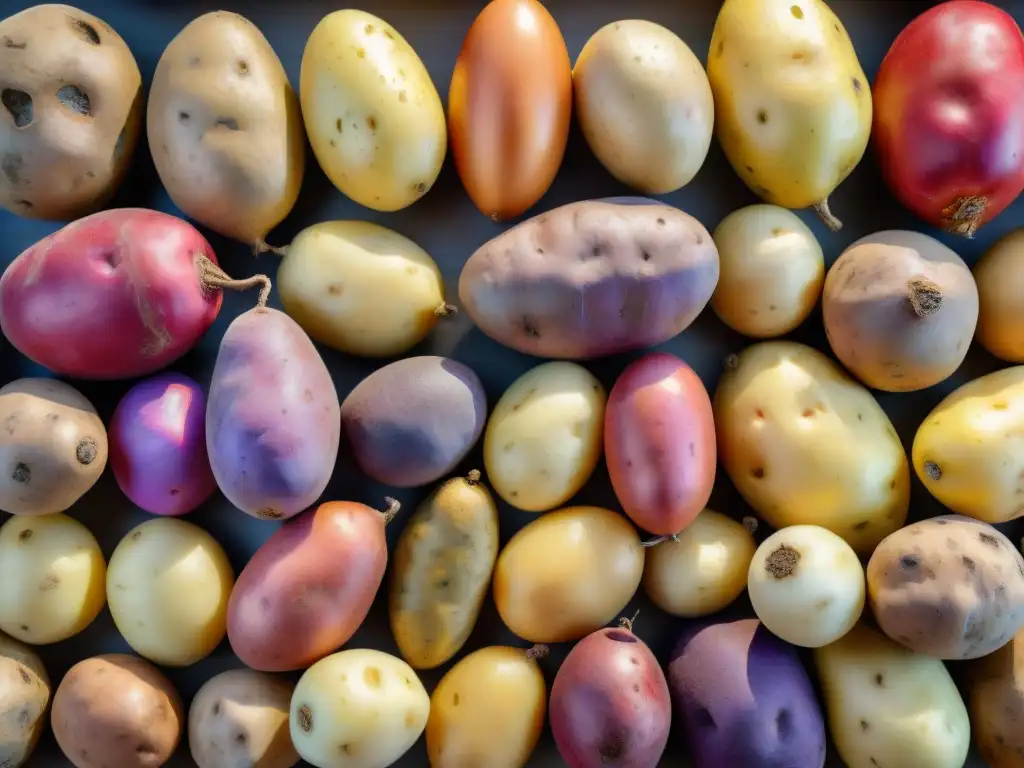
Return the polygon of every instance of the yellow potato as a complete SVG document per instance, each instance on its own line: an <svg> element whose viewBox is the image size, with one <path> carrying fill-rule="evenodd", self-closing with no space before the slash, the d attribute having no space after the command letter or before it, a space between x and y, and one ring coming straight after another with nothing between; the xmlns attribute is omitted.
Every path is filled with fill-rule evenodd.
<svg viewBox="0 0 1024 768"><path fill-rule="evenodd" d="M869 554L884 537L901 527L908 512L910 479L906 454L890 420L871 394L822 353L805 345L784 341L765 341L749 347L736 357L720 380L713 400L719 459L743 498L775 529L798 524L819 525L839 535L860 554Z"/></svg>
<svg viewBox="0 0 1024 768"><path fill-rule="evenodd" d="M967 668L970 718L978 751L989 768L1024 768L1024 662L1024 630L1020 630L1012 641L993 653L970 664Z"/></svg>
<svg viewBox="0 0 1024 768"><path fill-rule="evenodd" d="M979 297L979 314L976 332L979 343L993 355L1005 361L1017 363L1024 362L1024 304L1019 300L1024 291L1024 227L1011 232L996 243L975 266L973 271Z"/></svg>
<svg viewBox="0 0 1024 768"><path fill-rule="evenodd" d="M815 662L823 690L830 734L843 761L848 768L962 768L965 764L970 742L970 724L966 707L948 671L940 660L907 650L875 630L859 624L839 640L814 651Z"/></svg>
<svg viewBox="0 0 1024 768"><path fill-rule="evenodd" d="M738 332L754 338L767 338L784 335L799 326L812 312L821 294L825 274L823 252L812 231L790 210L773 205L759 204L745 207L733 212L720 222L713 235L720 257L720 277L711 300L712 309L724 323Z"/></svg>
<svg viewBox="0 0 1024 768"><path fill-rule="evenodd" d="M83 630L97 617L104 605L104 578L106 567L100 547L91 532L79 522L63 514L52 514L35 517L15 516L0 528L0 630L23 642L35 645L55 643L70 638Z"/></svg>
<svg viewBox="0 0 1024 768"><path fill-rule="evenodd" d="M555 511L540 517L517 532L500 553L495 570L493 586L494 600L502 620L513 633L529 642L550 643L577 640L602 627L620 614L638 588L643 574L644 551L635 528L625 517L609 510L595 507L578 506Z"/></svg>
<svg viewBox="0 0 1024 768"><path fill-rule="evenodd" d="M765 201L788 208L814 207L829 228L836 230L842 225L829 211L827 198L861 160L868 143L872 120L872 102L869 83L843 24L822 0L725 0L718 14L711 41L707 69L716 109L716 133L728 160L742 180Z"/></svg>
<svg viewBox="0 0 1024 768"><path fill-rule="evenodd" d="M544 677L535 659L544 646L529 650L491 645L465 656L449 670L437 685L431 697L430 714L426 729L426 747L431 768L521 768L526 765L539 739L545 722L547 690Z"/></svg>
<svg viewBox="0 0 1024 768"><path fill-rule="evenodd" d="M300 100L306 128L316 159L332 183L344 194L361 205L380 211L395 211L411 205L432 187L440 171L447 150L447 130L443 105L428 72L413 48L392 26L372 14L359 10L348 9L331 12L318 23L306 43L300 70Z"/></svg>
<svg viewBox="0 0 1024 768"><path fill-rule="evenodd" d="M288 248L274 281L284 309L315 340L346 353L370 357L392 357L401 355L425 338L440 318L454 313L454 307L445 303L443 279L437 265L425 251L408 238L375 223L359 221L330 221L316 224L302 230Z"/></svg>
<svg viewBox="0 0 1024 768"><path fill-rule="evenodd" d="M604 417L607 396L603 386L588 370L573 362L554 361L539 365L522 375L502 395L488 421L484 439L484 463L488 478L495 492L510 505L529 512L544 512L564 504L583 487L596 467L602 452Z"/></svg>
<svg viewBox="0 0 1024 768"><path fill-rule="evenodd" d="M106 580L107 600L115 625L126 641L139 655L164 666L188 666L209 655L226 635L227 602L235 580L232 568L222 548L212 536L196 525L176 518L156 518L136 526L122 539L111 556Z"/></svg>
<svg viewBox="0 0 1024 768"><path fill-rule="evenodd" d="M26 765L45 726L51 694L51 684L45 668L39 656L30 648L0 632L0 766L7 768L17 768Z"/></svg>

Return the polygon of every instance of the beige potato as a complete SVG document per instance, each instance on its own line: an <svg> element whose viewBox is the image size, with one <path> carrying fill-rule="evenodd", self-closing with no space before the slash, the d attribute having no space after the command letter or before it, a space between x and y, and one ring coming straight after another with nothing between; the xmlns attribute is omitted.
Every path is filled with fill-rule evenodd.
<svg viewBox="0 0 1024 768"><path fill-rule="evenodd" d="M970 718L978 750L989 768L1024 768L1024 680L1024 630L1018 632L1010 642L995 652L968 665L967 670Z"/></svg>
<svg viewBox="0 0 1024 768"><path fill-rule="evenodd" d="M975 265L973 272L979 295L979 313L976 334L977 341L993 355L1005 361L1017 363L1024 362L1024 307L1020 300L1024 287L1024 227L1011 232L995 243Z"/></svg>
<svg viewBox="0 0 1024 768"><path fill-rule="evenodd" d="M14 639L0 633L0 766L15 768L26 765L45 726L51 693L51 684L42 660L33 650Z"/></svg>

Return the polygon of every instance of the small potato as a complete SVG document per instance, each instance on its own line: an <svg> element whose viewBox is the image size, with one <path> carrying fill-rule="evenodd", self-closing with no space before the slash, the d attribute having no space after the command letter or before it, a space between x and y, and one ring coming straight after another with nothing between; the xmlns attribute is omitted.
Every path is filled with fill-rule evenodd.
<svg viewBox="0 0 1024 768"><path fill-rule="evenodd" d="M45 668L40 658L33 650L14 639L0 633L0 766L7 768L18 768L27 763L46 724L46 717L51 695L51 684Z"/></svg>
<svg viewBox="0 0 1024 768"><path fill-rule="evenodd" d="M455 307L445 303L441 272L429 254L408 238L375 223L362 221L331 221L315 224L301 231L287 248L286 256L278 269L275 283L284 309L315 340L346 353L369 357L395 357L403 354L425 338L441 318L455 313Z"/></svg>
<svg viewBox="0 0 1024 768"><path fill-rule="evenodd" d="M993 355L1005 361L1016 363L1024 363L1024 307L1019 299L1024 289L1024 227L1011 232L994 244L975 266L973 272L979 295L979 313L976 335L978 342Z"/></svg>
<svg viewBox="0 0 1024 768"><path fill-rule="evenodd" d="M369 649L352 649L333 654L319 661L303 673L292 696L290 714L290 730L295 747L302 758L317 768L385 768L394 764L412 747L426 727L430 706L430 698L416 674L403 660L380 651Z"/></svg>
<svg viewBox="0 0 1024 768"><path fill-rule="evenodd" d="M488 478L496 493L510 505L529 512L545 512L564 504L583 487L593 472L601 456L604 418L607 395L599 381L583 367L572 362L556 361L539 365L519 377L503 394L490 416L484 438L484 462Z"/></svg>
<svg viewBox="0 0 1024 768"><path fill-rule="evenodd" d="M826 275L822 249L811 229L790 210L773 205L758 204L745 207L731 213L720 222L713 234L720 258L720 277L710 304L717 316L733 330L753 338L771 338L789 333L806 320L818 302Z"/></svg>
<svg viewBox="0 0 1024 768"><path fill-rule="evenodd" d="M756 549L755 541L747 528L728 517L706 508L675 539L669 538L648 549L646 553L643 580L644 589L654 604L668 613L682 617L700 617L720 611L737 599L747 587L748 569Z"/></svg>
<svg viewBox="0 0 1024 768"><path fill-rule="evenodd" d="M104 581L106 566L100 547L91 532L79 522L62 513L36 517L15 516L0 528L0 630L26 643L37 645L56 643L74 636L86 628L99 614L105 603Z"/></svg>
<svg viewBox="0 0 1024 768"><path fill-rule="evenodd" d="M1018 632L1010 642L995 652L972 663L967 667L970 718L978 751L990 768L1024 768L1024 730L1021 726L1024 715L1024 630Z"/></svg>
<svg viewBox="0 0 1024 768"><path fill-rule="evenodd" d="M495 568L493 593L498 612L507 627L518 636L532 643L553 643L579 639L600 628L616 617L629 602L641 581L644 564L644 550L636 530L625 517L609 510L595 507L577 506L545 514L518 531L508 542L500 554Z"/></svg>
<svg viewBox="0 0 1024 768"><path fill-rule="evenodd" d="M225 637L227 605L234 582L234 575L226 554L214 538L197 525L175 518L161 518L147 521L136 527L123 538L112 554L106 578L107 600L115 625L130 646L142 656L164 666L188 666L208 656Z"/></svg>
<svg viewBox="0 0 1024 768"><path fill-rule="evenodd" d="M188 718L188 736L191 755L199 768L290 768L301 760L291 741L289 729L289 708L294 685L280 678L247 669L235 669L218 674L203 685L192 700Z"/></svg>
<svg viewBox="0 0 1024 768"><path fill-rule="evenodd" d="M865 601L865 581L864 570L855 552L843 539L822 527L796 524L776 532L760 545L751 560L748 572L748 591L754 611L767 628L782 639L794 645L812 648L821 647L845 635L861 617Z"/></svg>

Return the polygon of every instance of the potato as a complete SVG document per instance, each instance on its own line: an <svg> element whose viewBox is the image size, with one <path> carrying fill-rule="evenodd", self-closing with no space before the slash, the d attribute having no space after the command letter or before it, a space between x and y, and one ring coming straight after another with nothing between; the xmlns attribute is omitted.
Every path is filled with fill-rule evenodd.
<svg viewBox="0 0 1024 768"><path fill-rule="evenodd" d="M830 733L841 758L849 768L876 768L880 766L920 766L930 768L960 768L965 765L970 742L970 724L967 711L954 683L942 662L921 654L912 653L868 626L859 624L841 639L814 651L815 662L823 691Z"/></svg>
<svg viewBox="0 0 1024 768"><path fill-rule="evenodd" d="M467 313L484 334L512 349L542 358L587 359L649 347L671 339L689 326L708 303L718 279L718 253L709 233L696 219L661 202L642 198L612 198L572 203L535 216L498 235L476 251L464 265L459 282L459 298Z"/></svg>
<svg viewBox="0 0 1024 768"><path fill-rule="evenodd" d="M886 635L912 650L942 659L960 660L982 657L1005 645L1024 624L1024 559L1012 542L996 529L979 521L957 515L947 515L917 522L888 536L873 553L867 567L868 600L879 626Z"/></svg>
<svg viewBox="0 0 1024 768"><path fill-rule="evenodd" d="M952 375L964 360L976 327L979 309L978 292L969 268L958 255L937 240L918 232L891 230L868 235L850 245L832 265L825 280L822 305L824 325L831 346L839 361L867 386L884 391L907 392L934 386Z"/></svg>
<svg viewBox="0 0 1024 768"><path fill-rule="evenodd" d="M508 628L519 637L534 643L553 643L579 639L600 628L616 617L629 602L641 581L644 563L644 549L634 528L622 515L598 507L576 506L545 514L521 529L510 539L499 555L494 574L493 595L500 616Z"/></svg>
<svg viewBox="0 0 1024 768"><path fill-rule="evenodd" d="M301 757L317 768L385 768L395 763L411 748L425 728L428 719L430 704L429 696L413 670L402 660L381 651L369 649L354 649L333 654L316 663L303 673L292 697L290 713L290 728L293 741Z"/></svg>
<svg viewBox="0 0 1024 768"><path fill-rule="evenodd" d="M543 645L527 650L509 647L489 646L475 651L460 659L442 678L432 693L426 733L427 755L432 768L524 768L534 750L544 727L547 704L547 690L543 673L535 661L547 651Z"/></svg>
<svg viewBox="0 0 1024 768"><path fill-rule="evenodd" d="M1024 309L1018 299L1024 286L1024 227L1010 232L994 244L974 266L973 273L979 296L979 313L976 331L976 339L989 352L1002 360L1015 363L1024 363Z"/></svg>
<svg viewBox="0 0 1024 768"><path fill-rule="evenodd" d="M1024 712L1024 630L1017 633L1011 641L997 651L970 664L967 668L970 718L978 751L989 768L1021 768L1024 764L1024 730L1019 726Z"/></svg>
<svg viewBox="0 0 1024 768"><path fill-rule="evenodd" d="M16 515L46 515L65 511L77 502L97 481L105 468L108 457L107 433L93 405L75 388L57 379L23 378L0 387L0 463L5 469L0 486L0 509Z"/></svg>
<svg viewBox="0 0 1024 768"><path fill-rule="evenodd" d="M51 683L41 659L33 650L14 639L0 633L0 767L17 768L26 764L33 751L44 728L51 695Z"/></svg>
<svg viewBox="0 0 1024 768"><path fill-rule="evenodd" d="M572 71L576 115L587 143L605 168L621 182L649 195L668 194L688 184L699 171L707 155L713 134L714 108L710 86L701 62L681 39L665 27L649 21L633 19L607 24L591 36L582 49Z"/></svg>
<svg viewBox="0 0 1024 768"><path fill-rule="evenodd" d="M75 768L158 768L170 760L181 738L184 716L181 700L170 681L152 664L136 656L119 654L94 656L77 663L67 672L54 695L51 717L53 732L60 749Z"/></svg>
<svg viewBox="0 0 1024 768"><path fill-rule="evenodd" d="M174 667L189 666L208 656L225 637L227 605L234 583L234 574L225 552L213 537L197 525L176 518L159 518L146 521L132 529L119 543L112 554L106 576L107 602L116 627L127 642L138 654L158 664Z"/></svg>
<svg viewBox="0 0 1024 768"><path fill-rule="evenodd" d="M601 455L607 393L601 383L582 366L569 362L555 361L538 365L521 376L504 392L490 416L484 438L484 462L487 475L496 493L507 503L525 511L544 512L563 505L583 487L596 467Z"/></svg>
<svg viewBox="0 0 1024 768"><path fill-rule="evenodd" d="M65 640L81 632L98 616L105 603L104 581L106 566L100 547L91 532L79 522L62 513L36 517L14 516L0 528L0 630L23 642L35 645L45 645Z"/></svg>
<svg viewBox="0 0 1024 768"><path fill-rule="evenodd" d="M161 54L154 73L147 104L147 131L149 146L160 180L176 207L192 219L225 236L263 248L265 235L286 217L295 204L304 175L305 139L299 103L278 57L259 29L239 14L216 10L199 16L184 27Z"/></svg>
<svg viewBox="0 0 1024 768"><path fill-rule="evenodd" d="M301 760L291 741L289 726L289 708L294 685L282 679L247 669L235 669L220 673L204 683L191 702L188 718L188 736L191 755L199 768L290 768Z"/></svg>
<svg viewBox="0 0 1024 768"><path fill-rule="evenodd" d="M426 499L407 522L395 548L389 595L389 612L391 629L402 657L415 669L428 669L439 666L453 657L467 640L475 625L490 584L498 549L498 511L488 490L481 484L479 471L472 470L467 477L449 480Z"/></svg>
<svg viewBox="0 0 1024 768"><path fill-rule="evenodd" d="M644 591L655 605L670 614L683 617L697 617L712 614L724 609L740 596L747 587L748 568L757 548L751 532L743 525L720 513L705 508L675 539L669 538L646 550L643 580Z"/></svg>
<svg viewBox="0 0 1024 768"><path fill-rule="evenodd" d="M810 228L798 217L787 209L772 205L758 204L738 209L724 218L715 229L713 237L719 252L721 274L710 304L717 316L733 330L753 338L771 338L789 333L806 320L817 304L825 278L823 250Z"/></svg>
<svg viewBox="0 0 1024 768"><path fill-rule="evenodd" d="M455 307L445 303L442 275L429 254L408 238L375 223L360 221L331 221L315 224L302 230L286 249L286 255L277 272L276 285L284 309L315 340L346 353L370 357L393 357L402 355L425 338L441 318L455 313Z"/></svg>
<svg viewBox="0 0 1024 768"><path fill-rule="evenodd" d="M746 348L734 359L719 381L713 403L720 462L745 500L775 529L797 524L819 525L839 535L860 554L869 554L879 541L905 523L909 505L910 475L906 455L890 420L869 392L820 351L791 341L765 341Z"/></svg>
<svg viewBox="0 0 1024 768"><path fill-rule="evenodd" d="M110 199L123 180L139 137L143 98L140 70L125 41L107 24L91 14L64 4L39 4L0 20L0 80L4 84L0 96L5 114L0 127L0 206L20 215L34 218L71 220L98 210Z"/></svg>
<svg viewBox="0 0 1024 768"><path fill-rule="evenodd" d="M443 106L429 74L413 48L394 28L380 18L360 10L347 9L332 12L319 21L306 43L301 62L300 91L302 114L315 157L329 179L344 194L360 205L379 211L395 211L413 204L432 187L440 171L447 150L447 131Z"/></svg>

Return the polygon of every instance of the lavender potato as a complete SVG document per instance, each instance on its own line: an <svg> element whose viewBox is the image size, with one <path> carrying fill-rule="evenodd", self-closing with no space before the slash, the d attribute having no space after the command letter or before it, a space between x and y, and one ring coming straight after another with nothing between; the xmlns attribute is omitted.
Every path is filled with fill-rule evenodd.
<svg viewBox="0 0 1024 768"><path fill-rule="evenodd" d="M476 325L489 337L510 348L535 356L565 359L587 359L652 346L672 338L688 327L710 301L719 277L719 255L711 236L699 221L674 207L646 198L613 198L568 204L529 219L490 240L470 256L458 281L460 301Z"/></svg>
<svg viewBox="0 0 1024 768"><path fill-rule="evenodd" d="M224 334L213 372L206 414L207 447L216 483L232 505L257 518L280 519L292 517L314 503L327 486L335 465L340 439L339 399L329 372L311 340L293 320L278 310L258 306L235 319Z"/></svg>

